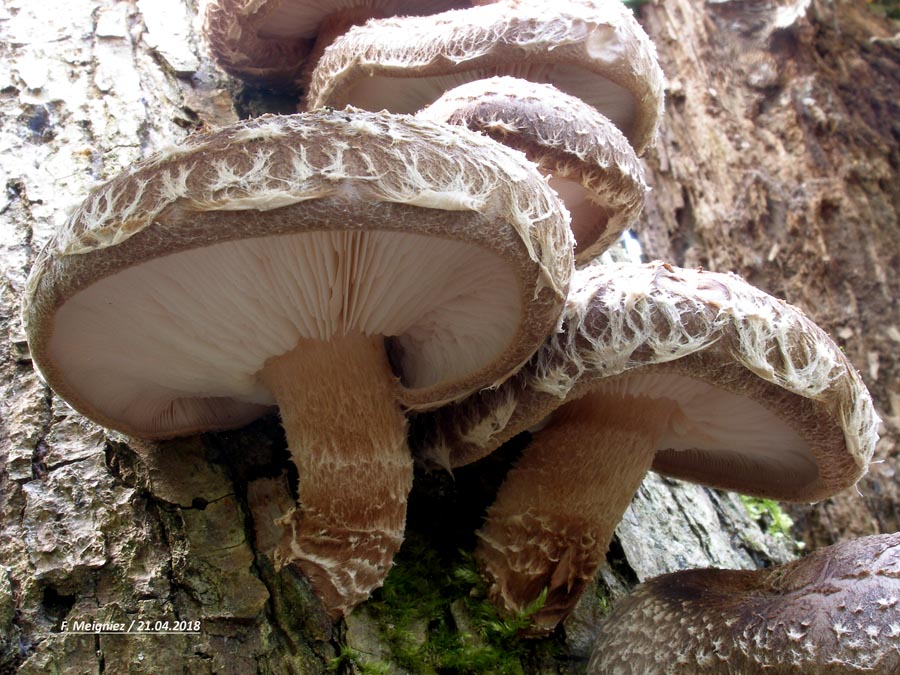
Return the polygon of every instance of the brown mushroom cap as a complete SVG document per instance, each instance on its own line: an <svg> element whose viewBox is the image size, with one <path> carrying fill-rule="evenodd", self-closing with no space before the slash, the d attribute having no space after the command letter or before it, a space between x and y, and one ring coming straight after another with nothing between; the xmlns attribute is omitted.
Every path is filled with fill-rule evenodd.
<svg viewBox="0 0 900 675"><path fill-rule="evenodd" d="M279 520L283 535L274 559L298 566L334 616L346 612L381 584L401 543L413 471L401 403L425 408L503 379L526 359L557 324L572 267L571 240L564 207L524 156L465 129L395 115L349 111L261 118L191 139L186 145L138 164L93 192L40 254L29 277L23 316L34 362L54 390L78 410L102 424L136 436L159 438L243 425L277 404L298 475L301 506Z"/></svg>
<svg viewBox="0 0 900 675"><path fill-rule="evenodd" d="M349 30L326 50L313 73L307 97L307 109L350 104L367 109L412 113L434 101L446 90L472 80L502 74L549 83L595 107L621 129L639 154L655 135L663 106L663 78L653 45L628 9L618 0L563 0L549 4L541 0L502 0L497 3L420 18L373 20Z"/></svg>
<svg viewBox="0 0 900 675"><path fill-rule="evenodd" d="M647 581L619 603L602 624L588 670L589 675L626 675L637 672L649 675L689 675L705 673L771 673L775 675L848 675L852 673L900 673L900 533L866 537L821 549L800 560L765 570L747 571L710 569L679 571Z"/></svg>
<svg viewBox="0 0 900 675"><path fill-rule="evenodd" d="M818 501L857 482L874 451L879 421L863 381L835 343L799 310L754 288L735 275L683 269L657 262L646 265L594 265L575 272L561 332L553 337L516 376L497 389L480 393L416 422L424 439L420 454L427 463L451 468L475 461L519 433L544 422L565 403L598 392L674 400L680 408L659 443L652 468L666 475L758 496L791 501Z"/></svg>
<svg viewBox="0 0 900 675"><path fill-rule="evenodd" d="M576 243L576 264L585 264L607 249L639 217L647 188L640 163L626 138L609 120L581 100L561 92L553 86L510 77L496 77L468 83L452 89L417 114L419 118L462 125L481 132L526 154L550 180L550 184L564 201L572 219L571 226Z"/></svg>
<svg viewBox="0 0 900 675"><path fill-rule="evenodd" d="M373 17L433 14L456 7L469 6L464 0L256 0L252 2L237 0L208 0L203 15L203 34L217 63L229 74L250 82L285 87L298 85L306 58L318 36L324 21L336 15L341 15L339 22L344 28Z"/></svg>

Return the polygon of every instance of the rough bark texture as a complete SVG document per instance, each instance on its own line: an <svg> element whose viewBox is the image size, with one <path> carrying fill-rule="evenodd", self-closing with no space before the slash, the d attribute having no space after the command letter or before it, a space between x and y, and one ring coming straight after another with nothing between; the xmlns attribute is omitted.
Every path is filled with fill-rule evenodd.
<svg viewBox="0 0 900 675"><path fill-rule="evenodd" d="M801 307L836 339L867 382L884 422L874 464L858 487L814 507L795 508L799 531L810 545L819 546L844 538L900 529L900 488L896 479L900 417L900 316L898 312L900 253L900 44L897 24L880 18L862 0L779 0L727 1L668 0L645 6L642 17L659 50L662 66L669 80L667 113L662 134L651 159L653 185L640 234L647 255L681 265L737 272L761 288Z"/></svg>
<svg viewBox="0 0 900 675"><path fill-rule="evenodd" d="M300 577L272 566L273 520L291 501L287 451L275 418L239 431L152 445L109 434L72 412L40 382L31 365L17 309L31 259L90 186L199 127L235 121L239 111L291 109L293 102L246 94L212 67L197 40L192 0L3 0L0 4L0 362L0 673L323 673L345 644L389 662L393 655L364 608L333 627ZM886 25L867 14L863 3L812 5L807 17L772 35L729 14L738 5L756 6L763 25L767 9L760 3L704 3L699 0L667 0L644 9L670 78L669 122L654 159L656 190L642 228L648 252L682 263L734 268L770 290L801 304L846 342L847 352L866 373L889 423L880 455L890 459L896 450L897 364L891 352L900 335L896 326L897 210L897 46L869 39L886 34ZM650 476L625 516L600 581L618 595L637 580L672 570L711 565L749 568L790 557L789 547L762 532L735 498ZM446 533L475 531L482 506L460 506L465 486L476 485L482 499L498 483L477 473L508 466L503 454L450 479L417 474L408 528L433 532L436 523ZM583 673L603 604L589 593L566 625L556 657L534 649L524 655L527 673ZM863 488L870 511L852 510L852 494L808 517L853 533L896 527L888 462L875 468ZM197 635L78 635L71 632L72 621L200 621ZM467 618L454 610L447 615L464 631ZM360 659L346 659L339 669L355 673Z"/></svg>

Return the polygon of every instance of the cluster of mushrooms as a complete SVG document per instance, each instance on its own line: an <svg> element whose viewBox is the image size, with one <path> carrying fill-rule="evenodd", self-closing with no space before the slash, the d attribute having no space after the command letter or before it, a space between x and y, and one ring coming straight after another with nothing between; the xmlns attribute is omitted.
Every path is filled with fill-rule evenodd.
<svg viewBox="0 0 900 675"><path fill-rule="evenodd" d="M93 191L39 255L29 279L24 314L34 362L53 389L82 414L123 433L153 440L239 427L277 408L299 476L298 505L279 519L283 534L274 556L302 572L334 618L346 613L382 584L402 541L414 459L449 470L483 457L523 430L533 437L487 513L475 554L498 606L516 614L546 592L546 602L533 618L535 632L550 630L570 612L604 556L616 525L647 470L762 497L800 501L820 500L857 482L873 452L878 421L861 378L834 343L798 310L729 275L674 268L667 264L599 264L595 258L638 218L646 187L637 155L653 140L662 112L663 78L650 41L620 0L501 0L494 2L362 0L324 2L210 0L204 12L206 38L219 63L236 77L304 90L306 113L264 117L193 136L182 146L151 157ZM634 635L649 655L674 648L672 637L652 648L645 632L602 637L591 672L627 672L635 667ZM647 621L681 609L618 609ZM707 596L705 576L697 590L676 593L680 601ZM697 647L730 656L742 642L716 647ZM763 578L744 572L746 586Z"/></svg>

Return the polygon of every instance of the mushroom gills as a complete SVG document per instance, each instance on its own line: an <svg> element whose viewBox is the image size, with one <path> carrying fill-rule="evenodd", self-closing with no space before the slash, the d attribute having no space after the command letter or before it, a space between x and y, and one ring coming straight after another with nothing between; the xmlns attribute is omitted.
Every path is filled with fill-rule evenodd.
<svg viewBox="0 0 900 675"><path fill-rule="evenodd" d="M772 481L794 489L817 482L819 474L810 443L780 417L758 402L687 376L668 373L637 373L595 384L592 389L596 394L620 397L637 396L672 402L674 408L664 428L659 430L657 445L657 459L662 457L666 466L680 464L706 465L708 473L740 473L747 484L752 484L754 473L771 485ZM531 433L538 433L568 407L563 406L540 423L530 428Z"/></svg>
<svg viewBox="0 0 900 675"><path fill-rule="evenodd" d="M819 474L809 441L803 438L794 426L758 401L690 376L671 373L635 373L625 377L615 378L596 387L595 391L654 398L665 398L678 403L658 441L657 456L664 455L666 464L705 465L707 474L740 474L746 490L752 492L755 484L766 483L771 491L773 481L786 488L798 489L817 482ZM704 484L715 485L715 479L706 478Z"/></svg>
<svg viewBox="0 0 900 675"><path fill-rule="evenodd" d="M401 351L400 374L405 387L424 387L478 368L503 350L518 327L519 298L516 280L505 259L478 246L421 235L390 232L339 231L290 234L227 242L167 255L110 275L81 290L59 308L49 347L54 360L81 400L112 421L109 426L144 437L165 437L188 432L213 418L215 428L239 427L274 405L274 398L257 377L267 358L291 351L301 338L324 339L353 332L391 337ZM442 325L437 320L442 314L454 317ZM491 327L485 327L483 316L491 316Z"/></svg>
<svg viewBox="0 0 900 675"><path fill-rule="evenodd" d="M396 77L377 75L358 79L349 86L341 98L347 104L371 110L389 110L400 113L414 113L437 100L444 92L471 81L496 76L511 76L536 82L552 84L559 90L580 98L607 117L620 129L630 129L636 113L636 104L631 93L625 88L577 66L524 62L489 68L462 70L447 75Z"/></svg>
<svg viewBox="0 0 900 675"><path fill-rule="evenodd" d="M564 202L571 218L570 226L575 240L575 247L576 255L584 249L585 241L589 244L595 242L605 230L610 215L609 211L603 204L598 202L596 193L584 187L581 182L564 176L556 175L551 175L548 182Z"/></svg>
<svg viewBox="0 0 900 675"><path fill-rule="evenodd" d="M276 1L270 0L266 8L272 7L257 27L258 36L265 38L294 38L301 37L310 38L316 35L322 17L341 14L349 11L366 12L370 18L411 14L410 7L415 6L414 14L425 15L446 10L451 3L446 0L422 0L412 3L408 0L324 0L299 2L288 0Z"/></svg>

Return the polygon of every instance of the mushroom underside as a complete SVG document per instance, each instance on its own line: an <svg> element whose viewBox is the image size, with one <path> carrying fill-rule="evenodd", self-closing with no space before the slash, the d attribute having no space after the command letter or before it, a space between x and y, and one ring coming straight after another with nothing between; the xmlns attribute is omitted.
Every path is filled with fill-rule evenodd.
<svg viewBox="0 0 900 675"><path fill-rule="evenodd" d="M707 484L718 486L717 477L732 475L729 487L739 482L753 493L756 486L764 483L769 491L786 492L806 489L818 481L819 473L810 441L803 437L791 420L759 401L717 386L706 381L679 374L661 372L629 375L599 386L594 390L599 394L623 396L637 396L673 402L674 409L661 431L655 448L657 459L662 453L663 461L654 463L654 469L669 468L669 473L678 473L680 467L708 472L710 478Z"/></svg>
<svg viewBox="0 0 900 675"><path fill-rule="evenodd" d="M482 528L476 556L490 582L491 596L512 615L533 604L546 588L547 603L531 617L535 630L549 630L572 610L584 586L597 571L617 524L659 451L666 453L670 473L684 473L701 483L714 484L720 479L747 486L750 493L787 494L813 490L820 480L817 459L810 444L789 422L756 400L685 375L660 372L612 379L593 384L590 392L563 405L532 430L533 440L504 482Z"/></svg>
<svg viewBox="0 0 900 675"><path fill-rule="evenodd" d="M501 256L479 246L436 237L384 231L315 231L222 242L159 257L106 276L77 292L58 308L48 345L49 367L65 374L66 384L77 393L69 397L114 428L152 438L241 425L277 404L299 477L299 505L278 521L284 533L273 555L279 564L296 564L335 618L355 606L383 581L401 544L412 471L400 398L401 385L415 389L462 377L485 366L506 348L519 328L520 292L515 274Z"/></svg>
<svg viewBox="0 0 900 675"><path fill-rule="evenodd" d="M576 256L600 239L608 228L611 211L598 197L595 191L587 189L576 178L557 175L551 175L548 182L564 202L570 214L571 221L570 225L575 241L575 250Z"/></svg>
<svg viewBox="0 0 900 675"><path fill-rule="evenodd" d="M636 103L631 93L621 86L577 65L540 63L538 55L523 54L521 61L507 65L466 69L463 65L451 73L436 75L423 75L406 71L396 76L380 74L357 78L346 86L340 93L341 102L370 110L389 110L400 113L414 113L437 100L444 92L471 81L497 76L510 76L541 83L553 84L557 89L581 99L603 113L620 129L629 129L636 113Z"/></svg>
<svg viewBox="0 0 900 675"><path fill-rule="evenodd" d="M50 362L76 392L77 402L124 432L151 438L189 433L195 429L237 427L264 413L275 401L258 376L266 359L290 351L300 339L322 339L354 332L389 337L393 365L407 388L425 387L478 369L502 351L518 328L520 303L516 280L503 258L475 245L415 234L341 231L291 234L232 241L164 256L126 269L89 285L65 302L58 311L49 345Z"/></svg>
<svg viewBox="0 0 900 675"><path fill-rule="evenodd" d="M405 0L311 0L303 2L268 2L266 14L256 25L256 31L261 38L295 38L300 37L311 38L315 36L323 17L352 10L368 10L373 17L406 15L427 15L447 10L455 6L464 6L468 3L445 0L419 0L412 2Z"/></svg>
<svg viewBox="0 0 900 675"><path fill-rule="evenodd" d="M708 474L705 484L726 489L740 489L750 494L765 492L767 496L812 491L820 480L818 462L813 450L813 442L800 433L785 411L736 392L678 372L667 372L666 363L643 372L590 383L591 396L627 399L631 397L672 402L673 410L657 433L653 468L661 473L688 478L700 473ZM537 432L557 416L565 413L567 403L531 430ZM757 383L760 387L784 394L777 386ZM837 428L822 432L844 437ZM801 397L788 396L799 404Z"/></svg>

